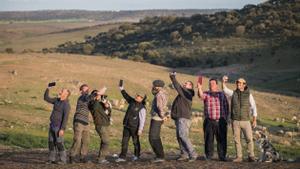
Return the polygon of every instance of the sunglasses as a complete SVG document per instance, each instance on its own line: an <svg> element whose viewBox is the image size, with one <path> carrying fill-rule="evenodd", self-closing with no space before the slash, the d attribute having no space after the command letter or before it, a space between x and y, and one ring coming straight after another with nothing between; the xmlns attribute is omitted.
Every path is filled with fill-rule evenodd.
<svg viewBox="0 0 300 169"><path fill-rule="evenodd" d="M238 81L235 83L240 84L244 84L245 86L246 83Z"/></svg>

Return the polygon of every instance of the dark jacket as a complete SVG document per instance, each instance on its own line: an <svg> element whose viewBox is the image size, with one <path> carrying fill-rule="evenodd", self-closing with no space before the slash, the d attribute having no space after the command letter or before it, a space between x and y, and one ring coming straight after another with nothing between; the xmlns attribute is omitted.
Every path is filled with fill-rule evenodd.
<svg viewBox="0 0 300 169"><path fill-rule="evenodd" d="M142 108L145 108L145 99L140 103L136 101L135 100L134 98L127 94L128 93L124 90L122 90L121 93L126 101L127 101L129 105L126 112L123 122L123 125L126 127L136 129L139 127L139 113Z"/></svg>
<svg viewBox="0 0 300 169"><path fill-rule="evenodd" d="M104 126L108 126L110 125L111 109L112 108L105 108L104 103L101 102L96 100L93 100L89 102L89 106L88 106L90 110L94 121L95 127ZM106 112L107 109L107 114Z"/></svg>
<svg viewBox="0 0 300 169"><path fill-rule="evenodd" d="M68 100L60 100L60 98L53 98L49 97L49 89L47 88L44 94L44 100L48 102L49 103L53 104L53 109L50 118L50 127L53 128L57 128L60 130L65 130L66 128L67 123L70 110L70 105Z"/></svg>
<svg viewBox="0 0 300 169"><path fill-rule="evenodd" d="M176 79L177 78L173 75L170 76L170 77L174 87L176 90L178 94L174 101L173 102L171 112L171 118L175 120L179 118L184 118L189 119L191 118L191 114L192 100L195 94L193 89L186 89L181 86Z"/></svg>
<svg viewBox="0 0 300 169"><path fill-rule="evenodd" d="M84 94L80 96L77 101L76 111L74 115L74 122L78 122L84 125L88 125L89 123L89 115L90 111L88 107L89 102L90 102L92 97L90 97L92 96L88 94Z"/></svg>

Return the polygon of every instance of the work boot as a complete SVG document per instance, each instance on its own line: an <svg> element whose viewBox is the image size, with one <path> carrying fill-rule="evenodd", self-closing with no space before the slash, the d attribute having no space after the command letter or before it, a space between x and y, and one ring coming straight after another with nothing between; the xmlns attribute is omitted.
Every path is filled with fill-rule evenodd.
<svg viewBox="0 0 300 169"><path fill-rule="evenodd" d="M237 157L237 158L232 161L234 162L242 162L244 160L240 157Z"/></svg>

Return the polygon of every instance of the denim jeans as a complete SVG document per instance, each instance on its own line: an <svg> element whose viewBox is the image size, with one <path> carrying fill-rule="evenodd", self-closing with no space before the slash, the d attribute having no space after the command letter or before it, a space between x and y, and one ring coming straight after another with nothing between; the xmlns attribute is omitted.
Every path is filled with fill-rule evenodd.
<svg viewBox="0 0 300 169"><path fill-rule="evenodd" d="M181 156L190 156L188 157L193 158L197 157L197 154L189 138L189 132L191 125L191 120L189 119L183 118L179 118L175 120L176 130L176 134L179 146L181 152Z"/></svg>

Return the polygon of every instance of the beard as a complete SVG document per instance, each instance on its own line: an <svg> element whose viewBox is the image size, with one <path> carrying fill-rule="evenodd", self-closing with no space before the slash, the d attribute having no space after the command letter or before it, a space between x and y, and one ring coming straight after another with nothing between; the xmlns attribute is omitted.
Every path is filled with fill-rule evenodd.
<svg viewBox="0 0 300 169"><path fill-rule="evenodd" d="M155 88L152 88L152 91L151 91L153 95L155 95L160 91Z"/></svg>

